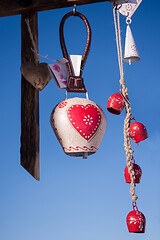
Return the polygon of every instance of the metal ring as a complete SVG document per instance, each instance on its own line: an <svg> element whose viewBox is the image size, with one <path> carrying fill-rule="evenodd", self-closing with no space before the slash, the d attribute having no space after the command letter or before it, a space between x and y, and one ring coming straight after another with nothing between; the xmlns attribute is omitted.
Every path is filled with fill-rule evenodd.
<svg viewBox="0 0 160 240"><path fill-rule="evenodd" d="M137 211L138 211L138 206L137 208L136 202L131 204L133 205L133 210ZM137 210L135 210L135 209L136 209Z"/></svg>
<svg viewBox="0 0 160 240"><path fill-rule="evenodd" d="M131 158L132 161L132 165L134 163L135 165L135 160L133 156L132 155L132 160Z"/></svg>
<svg viewBox="0 0 160 240"><path fill-rule="evenodd" d="M129 18L126 19L126 24L131 24L132 20Z"/></svg>

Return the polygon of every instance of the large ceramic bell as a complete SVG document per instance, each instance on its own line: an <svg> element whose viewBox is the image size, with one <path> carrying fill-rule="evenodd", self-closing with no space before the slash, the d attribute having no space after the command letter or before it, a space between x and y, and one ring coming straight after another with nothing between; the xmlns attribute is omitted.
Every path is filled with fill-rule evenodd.
<svg viewBox="0 0 160 240"><path fill-rule="evenodd" d="M97 104L92 101L88 99L82 98L77 98L73 98L67 99L59 103L52 111L50 119L51 125L54 131L56 136L60 143L64 151L67 155L77 157L82 156L83 158L87 158L87 156L92 154L98 151L99 146L105 132L107 125L107 120L103 111Z"/></svg>

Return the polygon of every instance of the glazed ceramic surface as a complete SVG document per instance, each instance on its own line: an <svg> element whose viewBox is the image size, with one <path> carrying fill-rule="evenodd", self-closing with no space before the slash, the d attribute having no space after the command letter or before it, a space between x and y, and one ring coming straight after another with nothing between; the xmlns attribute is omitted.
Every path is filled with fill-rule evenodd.
<svg viewBox="0 0 160 240"><path fill-rule="evenodd" d="M103 111L97 104L92 101L88 99L82 98L70 98L72 99L67 99L59 103L52 111L50 119L51 125L65 153L71 156L83 156L85 159L89 155L94 153L98 151L99 146L105 132L107 125L107 120Z"/></svg>

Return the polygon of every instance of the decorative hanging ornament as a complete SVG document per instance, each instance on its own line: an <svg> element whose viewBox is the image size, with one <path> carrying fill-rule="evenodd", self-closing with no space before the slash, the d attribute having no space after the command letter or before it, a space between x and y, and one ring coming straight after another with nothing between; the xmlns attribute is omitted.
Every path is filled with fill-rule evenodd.
<svg viewBox="0 0 160 240"><path fill-rule="evenodd" d="M126 17L129 18L131 18L134 13L142 1L143 0L112 0L108 1L113 5L118 7L116 8L118 8L120 13Z"/></svg>
<svg viewBox="0 0 160 240"><path fill-rule="evenodd" d="M30 26L29 19L25 19L25 21L27 25L28 32L33 46L33 49L31 49L34 53L35 60L33 64L33 62L23 62L20 68L22 74L27 81L35 88L40 91L44 89L51 79L51 77L50 73L48 69L48 64L43 62L44 63L39 63L39 60L40 56L38 53L38 51L34 40L33 37Z"/></svg>
<svg viewBox="0 0 160 240"><path fill-rule="evenodd" d="M136 62L141 59L140 58L135 42L129 25L131 22L131 18L134 13L142 1L143 0L114 0L110 1L113 6L117 6L116 7L120 13L126 17L126 21L127 25L126 32L125 43L124 56L123 61L128 63L131 65L132 62Z"/></svg>
<svg viewBox="0 0 160 240"><path fill-rule="evenodd" d="M58 104L53 110L51 114L50 121L52 127L56 136L60 143L65 153L70 156L87 158L87 156L97 152L101 141L105 132L107 125L107 120L103 111L97 104L92 101L88 99L88 95L85 88L82 76L82 72L89 52L91 40L91 29L88 21L85 16L75 10L66 14L62 19L60 25L60 41L63 54L64 58L68 60L66 64L67 66L69 76L67 83L67 92L82 92L86 93L87 99L83 98L74 98L66 99ZM63 27L66 19L71 16L77 16L81 18L84 22L86 26L87 30L87 41L83 56L81 61L79 74L78 77L74 71L73 72L74 67L71 63L75 57L69 57L66 47L64 39L63 31Z"/></svg>
<svg viewBox="0 0 160 240"><path fill-rule="evenodd" d="M136 61L140 60L140 56L139 56L137 48L132 34L129 24L128 20L126 21L128 25L127 26L126 32L125 43L124 56L123 61L124 61L130 64L130 66L132 62L138 62Z"/></svg>
<svg viewBox="0 0 160 240"><path fill-rule="evenodd" d="M48 69L48 64L46 63L39 63L35 64L31 62L26 62L22 64L20 69L22 74L25 78L32 86L41 91L42 90L44 89L51 79L51 76Z"/></svg>
<svg viewBox="0 0 160 240"><path fill-rule="evenodd" d="M133 205L133 211L129 212L129 214L128 214L126 219L128 230L129 232L136 233L144 233L145 231L146 220L144 214L139 211L138 210L137 206L135 205L137 204Z"/></svg>
<svg viewBox="0 0 160 240"><path fill-rule="evenodd" d="M136 142L134 143L139 143L139 142L148 138L148 135L146 127L143 124L139 122L134 121L136 122L134 122L130 125L130 129L129 130L131 138Z"/></svg>
<svg viewBox="0 0 160 240"><path fill-rule="evenodd" d="M139 233L143 233L145 230L145 219L144 215L140 212L139 212L137 207L136 204L138 197L135 193L135 189L136 183L140 182L140 180L142 172L140 168L133 160L133 155L134 151L131 146L130 123L132 114L131 112L131 108L129 100L128 91L128 90L125 83L123 67L122 48L121 39L120 18L119 13L125 5L122 5L127 3L127 9L124 9L130 12L120 12L123 14L127 17L127 25L128 23L127 29L128 29L126 45L132 42L133 45L135 45L134 42L129 25L131 23L131 19L130 18L136 8L136 6L134 6L134 11L132 8L132 12L131 14L131 9L133 1L132 0L128 1L115 1L111 1L111 2L113 5L113 13L115 29L117 49L118 59L120 74L120 79L119 81L122 87L120 91L122 95L125 102L126 113L126 117L124 121L124 144L126 155L126 159L127 167L126 167L124 172L126 181L130 183L130 192L132 200L133 207L133 211L130 212L127 216L127 224L129 232ZM130 55L127 55L128 59L128 61L126 57L127 62L132 62L133 58L131 58L133 54L130 53ZM136 1L136 0L133 2L138 4L139 5L141 1ZM138 53L137 51L136 57L139 57ZM125 50L126 52L127 50L127 45ZM128 40L130 37L130 41ZM129 32L130 29L130 34Z"/></svg>
<svg viewBox="0 0 160 240"><path fill-rule="evenodd" d="M135 160L133 159L132 158L132 162L134 173L135 178L134 182L136 183L140 183L140 180L142 175L142 171L139 165L135 164ZM126 165L124 172L125 179L126 183L131 183L131 179L129 171L127 166Z"/></svg>
<svg viewBox="0 0 160 240"><path fill-rule="evenodd" d="M125 103L124 99L120 93L118 93L120 92L116 93L110 96L107 103L107 110L111 113L117 115L119 115L122 111L125 105Z"/></svg>
<svg viewBox="0 0 160 240"><path fill-rule="evenodd" d="M59 141L64 151L67 155L76 157L83 156L83 158L87 158L87 156L92 154L98 151L99 146L105 132L107 125L107 121L104 113L100 107L95 103L89 99L81 98L70 98L72 99L67 99L58 104L53 110L51 114L50 122L55 134Z"/></svg>

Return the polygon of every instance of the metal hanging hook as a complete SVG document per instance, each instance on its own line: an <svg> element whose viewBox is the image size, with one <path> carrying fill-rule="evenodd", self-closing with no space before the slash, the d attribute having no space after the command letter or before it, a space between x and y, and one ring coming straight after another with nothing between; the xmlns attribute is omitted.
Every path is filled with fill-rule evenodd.
<svg viewBox="0 0 160 240"><path fill-rule="evenodd" d="M114 6L115 10L119 10L122 6L122 4L118 4L116 0L113 2L113 8Z"/></svg>
<svg viewBox="0 0 160 240"><path fill-rule="evenodd" d="M73 12L74 16L76 12L76 4L74 4Z"/></svg>
<svg viewBox="0 0 160 240"><path fill-rule="evenodd" d="M122 4L119 5L119 7L117 3L116 6L116 10L118 10L119 11L122 6Z"/></svg>
<svg viewBox="0 0 160 240"><path fill-rule="evenodd" d="M132 202L133 210L134 210L138 211L138 208L135 201L133 204Z"/></svg>

